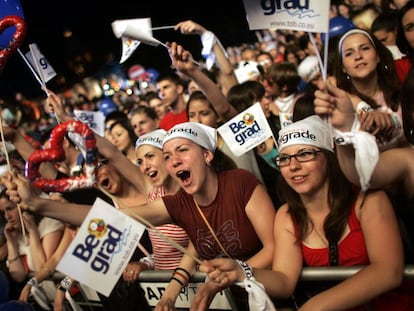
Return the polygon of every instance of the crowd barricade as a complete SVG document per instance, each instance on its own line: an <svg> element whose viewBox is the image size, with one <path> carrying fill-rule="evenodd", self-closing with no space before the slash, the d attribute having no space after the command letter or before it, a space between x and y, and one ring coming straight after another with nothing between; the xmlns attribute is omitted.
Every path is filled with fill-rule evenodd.
<svg viewBox="0 0 414 311"><path fill-rule="evenodd" d="M155 306L167 286L173 271L144 271L140 273L139 280L150 306ZM351 276L359 271L363 267L357 266L352 267L305 267L301 272L300 282L317 281L341 281ZM187 310L190 306L193 297L196 291L197 287L204 283L206 275L201 272L197 272L192 277L188 286L182 289L176 304L177 310ZM229 290L227 289L216 295L210 307L210 310L237 310ZM78 301L79 305L87 307L83 310L101 310L101 305L98 297L92 289L81 286L83 301ZM404 279L414 280L414 265L406 265L404 271ZM53 275L53 279L58 280L64 277L61 273L57 272Z"/></svg>

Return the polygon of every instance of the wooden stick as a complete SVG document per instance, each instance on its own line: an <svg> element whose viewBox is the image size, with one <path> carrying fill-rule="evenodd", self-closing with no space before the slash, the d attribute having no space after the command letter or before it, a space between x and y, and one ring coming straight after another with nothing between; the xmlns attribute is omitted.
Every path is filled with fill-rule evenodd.
<svg viewBox="0 0 414 311"><path fill-rule="evenodd" d="M190 253L182 246L164 234L152 224L138 214L134 214L134 215L138 220L140 222L146 226L146 227L150 228L155 231L158 235L164 239L173 246L185 254L189 256L200 265L204 263L199 259ZM118 205L125 209L126 209L130 208L121 202L114 196L101 187L99 185L98 187L100 190L114 201L115 201L119 204Z"/></svg>

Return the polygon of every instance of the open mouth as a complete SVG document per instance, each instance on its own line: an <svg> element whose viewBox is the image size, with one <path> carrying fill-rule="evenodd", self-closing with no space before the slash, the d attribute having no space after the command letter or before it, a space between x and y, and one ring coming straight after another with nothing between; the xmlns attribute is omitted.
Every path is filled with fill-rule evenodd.
<svg viewBox="0 0 414 311"><path fill-rule="evenodd" d="M149 176L151 178L155 178L158 174L158 172L157 171L153 171L147 174L147 176Z"/></svg>
<svg viewBox="0 0 414 311"><path fill-rule="evenodd" d="M190 176L190 172L188 171L182 170L178 172L177 172L176 176L182 180L183 182L187 180Z"/></svg>
<svg viewBox="0 0 414 311"><path fill-rule="evenodd" d="M109 180L110 179L106 178L102 180L101 179L101 184L103 187L107 187L109 184Z"/></svg>

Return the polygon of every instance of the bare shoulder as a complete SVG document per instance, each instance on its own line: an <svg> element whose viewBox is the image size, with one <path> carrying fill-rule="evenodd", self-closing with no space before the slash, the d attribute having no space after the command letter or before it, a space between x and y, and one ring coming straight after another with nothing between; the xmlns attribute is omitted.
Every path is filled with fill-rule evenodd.
<svg viewBox="0 0 414 311"><path fill-rule="evenodd" d="M286 204L284 204L277 210L276 215L276 222L281 224L291 222L291 217L288 211L288 205Z"/></svg>
<svg viewBox="0 0 414 311"><path fill-rule="evenodd" d="M355 207L355 211L358 219L361 220L361 216L367 214L372 215L378 213L383 213L388 211L392 211L393 209L391 202L385 191L379 189L377 190L370 190L365 193L360 192L356 201Z"/></svg>

